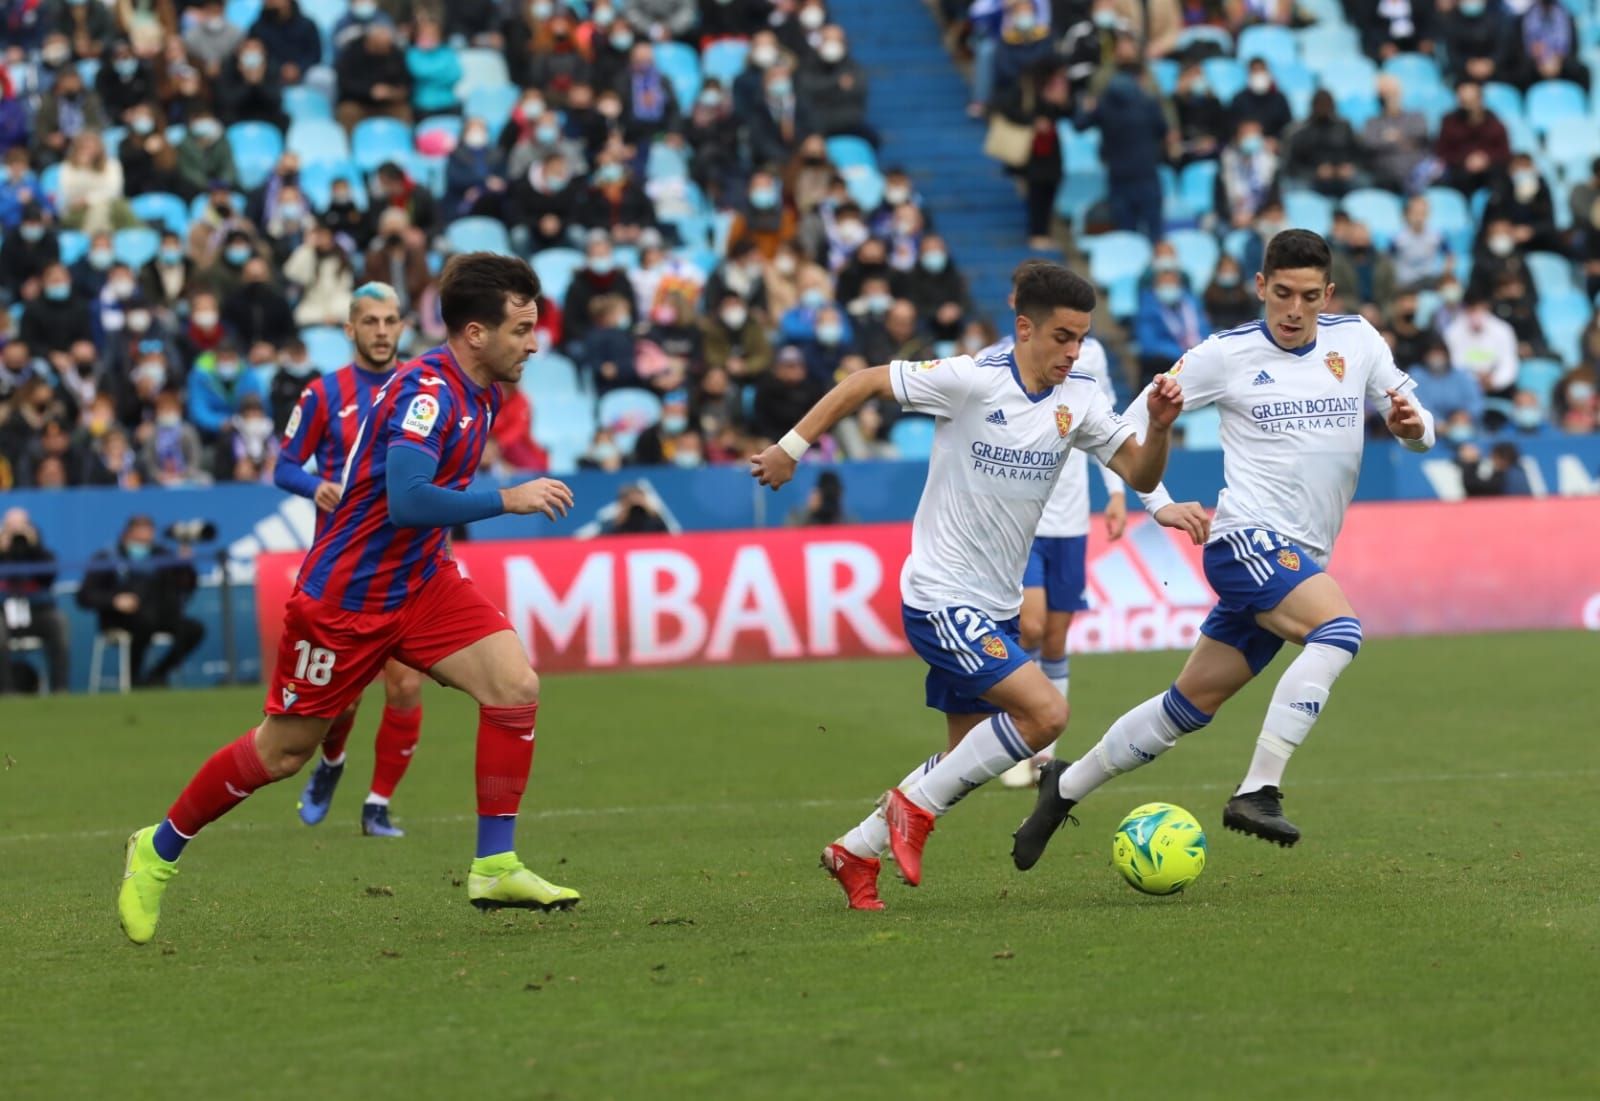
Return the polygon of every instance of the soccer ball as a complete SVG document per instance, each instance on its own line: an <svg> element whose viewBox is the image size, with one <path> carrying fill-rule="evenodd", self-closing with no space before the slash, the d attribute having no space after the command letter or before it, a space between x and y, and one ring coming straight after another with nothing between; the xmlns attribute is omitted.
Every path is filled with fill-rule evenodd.
<svg viewBox="0 0 1600 1101"><path fill-rule="evenodd" d="M1188 811L1174 805L1157 802L1143 805L1133 810L1122 820L1113 837L1112 864L1131 886L1145 894L1166 895L1181 891L1199 877L1205 867L1207 847L1205 835L1199 823Z"/></svg>

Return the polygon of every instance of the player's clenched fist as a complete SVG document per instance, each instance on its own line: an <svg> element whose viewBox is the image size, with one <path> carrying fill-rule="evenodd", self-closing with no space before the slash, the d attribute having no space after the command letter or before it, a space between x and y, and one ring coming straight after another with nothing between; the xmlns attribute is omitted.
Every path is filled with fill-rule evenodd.
<svg viewBox="0 0 1600 1101"><path fill-rule="evenodd" d="M1387 426L1393 435L1402 439L1422 439L1425 433L1425 427L1421 416L1416 407L1403 395L1393 388L1386 391L1391 401L1391 407L1386 419Z"/></svg>
<svg viewBox="0 0 1600 1101"><path fill-rule="evenodd" d="M1205 508L1197 502L1167 504L1155 513L1154 517L1160 525L1186 532L1197 547L1203 545L1208 541L1210 526L1210 518Z"/></svg>
<svg viewBox="0 0 1600 1101"><path fill-rule="evenodd" d="M774 444L757 456L751 458L752 474L761 485L777 489L791 480L798 463L778 445Z"/></svg>
<svg viewBox="0 0 1600 1101"><path fill-rule="evenodd" d="M330 514L340 501L342 494L342 489L340 484L329 481L324 481L318 485L313 498L316 507L323 512Z"/></svg>
<svg viewBox="0 0 1600 1101"><path fill-rule="evenodd" d="M1171 426L1183 409L1183 395L1181 386L1176 379L1168 374L1158 375L1148 390L1147 403L1151 424L1160 428L1166 428Z"/></svg>
<svg viewBox="0 0 1600 1101"><path fill-rule="evenodd" d="M500 490L506 513L521 515L541 513L553 520L564 517L573 505L573 496L569 487L559 480L549 479L539 479Z"/></svg>

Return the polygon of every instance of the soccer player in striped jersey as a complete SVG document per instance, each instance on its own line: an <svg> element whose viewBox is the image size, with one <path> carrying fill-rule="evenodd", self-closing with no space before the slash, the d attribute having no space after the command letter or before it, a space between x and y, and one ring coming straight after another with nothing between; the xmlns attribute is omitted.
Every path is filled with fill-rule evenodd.
<svg viewBox="0 0 1600 1101"><path fill-rule="evenodd" d="M853 374L816 404L784 438L751 461L760 484L778 487L789 481L804 450L843 418L872 398L894 399L908 410L937 418L928 478L913 524L912 551L902 572L903 621L909 643L928 665L926 704L946 714L946 753L916 767L900 785L886 792L871 815L823 850L822 861L854 909L883 909L877 890L880 852L891 846L899 873L912 887L921 883L923 846L936 820L968 793L1055 740L1067 722L1067 703L1018 643L1022 574L1039 518L1072 447L1086 449L1143 491L1155 488L1165 467L1170 427L1183 405L1177 380L1164 379L1147 395L1150 423L1143 441L1112 409L1093 379L1073 373L1095 302L1094 286L1059 265L1041 265L1021 275L1016 290L1016 350L978 360L965 356L916 363L899 361Z"/></svg>
<svg viewBox="0 0 1600 1101"><path fill-rule="evenodd" d="M314 756L330 726L393 657L467 693L479 703L476 757L478 840L467 883L468 900L480 908L570 909L579 892L549 883L524 866L513 849L517 816L534 752L540 681L506 620L459 571L447 552L448 528L505 513L562 517L572 505L570 490L557 480L539 479L501 490L471 488L500 398L498 382L516 382L537 346L539 280L524 260L484 252L452 256L441 273L438 292L448 341L403 367L380 389L347 459L340 500L323 524L296 580L265 705L266 719L206 760L159 824L139 830L129 839L118 907L123 929L134 943L147 943L155 934L163 892L177 870L177 858L197 832L267 784L292 776Z"/></svg>
<svg viewBox="0 0 1600 1101"><path fill-rule="evenodd" d="M1019 869L1030 869L1076 804L1112 777L1149 763L1187 734L1206 726L1222 705L1266 668L1286 640L1303 648L1279 678L1247 773L1223 811L1223 826L1289 847L1301 833L1282 813L1281 781L1287 762L1321 716L1335 681L1358 653L1363 633L1354 609L1325 568L1354 492L1364 447L1364 407L1368 401L1383 412L1389 430L1408 450L1425 451L1435 442L1433 418L1414 397L1415 382L1397 368L1385 339L1360 316L1318 314L1334 288L1328 281L1332 255L1325 240L1308 230L1285 230L1270 239L1256 285L1266 318L1216 334L1185 354L1164 378L1181 378L1188 407L1219 406L1225 481L1202 560L1207 578L1220 599L1201 627L1201 636L1172 687L1121 716L1092 750L1071 765L1056 761L1044 767L1035 809L1014 834L1013 860ZM1128 420L1142 423L1141 397L1129 409Z"/></svg>
<svg viewBox="0 0 1600 1101"><path fill-rule="evenodd" d="M393 375L403 326L397 293L387 284L371 281L353 292L345 329L356 350L353 362L306 385L291 415L273 476L278 487L315 501L318 532L340 499L343 468L378 391ZM405 833L389 821L389 802L412 760L421 729L421 674L392 659L382 669L386 703L377 731L372 782L362 809L361 828L366 836L399 837ZM298 810L303 823L317 826L326 816L344 768L346 744L359 707L359 697L332 724L322 746L322 756L301 794ZM315 474L303 469L308 462L314 463Z"/></svg>

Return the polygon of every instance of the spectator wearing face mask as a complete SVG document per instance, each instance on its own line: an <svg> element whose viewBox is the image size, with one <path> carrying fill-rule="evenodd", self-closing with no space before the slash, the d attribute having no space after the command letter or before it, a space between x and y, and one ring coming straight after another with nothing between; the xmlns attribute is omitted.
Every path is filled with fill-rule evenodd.
<svg viewBox="0 0 1600 1101"><path fill-rule="evenodd" d="M188 415L205 442L214 442L234 415L238 413L247 396L264 402L267 395L264 385L253 372L246 370L237 346L228 341L212 352L201 356L188 375Z"/></svg>
<svg viewBox="0 0 1600 1101"><path fill-rule="evenodd" d="M733 111L742 124L748 125L755 116L760 102L764 95L767 73L784 58L776 33L770 29L761 29L752 37L745 68L735 80L733 86Z"/></svg>
<svg viewBox="0 0 1600 1101"><path fill-rule="evenodd" d="M729 291L721 297L713 314L701 320L705 364L708 368L723 371L735 383L744 384L760 376L772 365L773 351L765 329L753 315L747 303L736 293Z"/></svg>
<svg viewBox="0 0 1600 1101"><path fill-rule="evenodd" d="M753 241L761 260L774 257L779 247L794 240L797 230L797 218L793 207L785 201L776 173L762 169L752 173L745 208L736 214L730 232L729 242Z"/></svg>
<svg viewBox="0 0 1600 1101"><path fill-rule="evenodd" d="M1181 72L1172 103L1177 116L1180 146L1179 168L1198 160L1214 159L1232 131L1228 110L1213 92L1201 66L1197 63L1186 66Z"/></svg>
<svg viewBox="0 0 1600 1101"><path fill-rule="evenodd" d="M161 237L157 252L145 265L140 274L140 289L145 298L154 308L165 311L172 311L189 293L197 267L186 254L181 240L176 233L164 232Z"/></svg>
<svg viewBox="0 0 1600 1101"><path fill-rule="evenodd" d="M565 317L564 338L569 349L574 347L587 336L593 323L591 305L595 299L603 295L616 296L623 308L625 327L632 327L638 312L631 284L626 273L620 270L614 255L610 239L604 233L592 233L586 243L586 262L573 276L563 307Z"/></svg>
<svg viewBox="0 0 1600 1101"><path fill-rule="evenodd" d="M916 265L908 275L905 292L920 316L930 319L940 339L957 339L962 322L972 311L966 280L952 261L944 238L936 234L922 236Z"/></svg>
<svg viewBox="0 0 1600 1101"><path fill-rule="evenodd" d="M557 152L549 154L542 162L530 168L525 177L517 180L511 191L511 204L518 213L520 222L528 227L535 250L565 245L568 227L574 224L581 195L580 185L574 181L566 157Z"/></svg>
<svg viewBox="0 0 1600 1101"><path fill-rule="evenodd" d="M1507 271L1496 278L1492 285L1491 309L1494 314L1511 326L1518 342L1519 357L1545 357L1551 354L1537 311L1535 295L1531 294L1524 273L1517 271Z"/></svg>
<svg viewBox="0 0 1600 1101"><path fill-rule="evenodd" d="M611 432L603 427L599 427L595 431L588 449L578 460L579 469L598 470L612 474L622 468L624 457Z"/></svg>
<svg viewBox="0 0 1600 1101"><path fill-rule="evenodd" d="M413 116L411 102L414 81L408 66L407 58L397 44L395 31L392 26L373 21L358 39L339 48L335 64L338 84L338 100L335 112L336 118L348 131L365 118L384 115L409 123Z"/></svg>
<svg viewBox="0 0 1600 1101"><path fill-rule="evenodd" d="M121 119L133 106L152 100L155 93L155 83L149 71L135 54L130 43L125 38L109 43L105 51L95 82L95 89L111 118Z"/></svg>
<svg viewBox="0 0 1600 1101"><path fill-rule="evenodd" d="M0 696L15 690L11 668L10 647L12 639L37 639L42 644L47 661L50 691L63 693L68 687L69 626L66 617L57 606L52 588L57 573L55 555L48 549L28 513L20 508L9 508L0 517L0 566L8 567L0 576Z"/></svg>
<svg viewBox="0 0 1600 1101"><path fill-rule="evenodd" d="M124 197L124 180L120 161L108 156L99 132L84 132L72 141L59 181L61 203L65 213L63 224L68 227L91 233L112 229L130 228L140 224Z"/></svg>
<svg viewBox="0 0 1600 1101"><path fill-rule="evenodd" d="M1530 155L1519 153L1511 158L1507 172L1492 185L1489 202L1483 213L1484 223L1503 220L1509 223L1514 244L1523 251L1560 251L1563 244L1555 225L1553 198Z"/></svg>
<svg viewBox="0 0 1600 1101"><path fill-rule="evenodd" d="M350 300L354 287L354 270L349 258L328 228L319 225L289 257L283 268L284 277L300 288L300 297L293 309L293 326L340 325L348 316ZM285 341L293 338L284 334Z"/></svg>
<svg viewBox="0 0 1600 1101"><path fill-rule="evenodd" d="M680 449L684 447L683 437L690 434L690 422L688 396L684 391L679 390L664 395L660 420L637 436L631 462L635 465L656 466L675 463ZM694 442L691 466L699 465L700 451L697 438Z"/></svg>
<svg viewBox="0 0 1600 1101"><path fill-rule="evenodd" d="M121 165L124 177L124 194L136 196L151 192L165 192L182 195L185 187L178 165L177 149L171 144L163 130L158 126L155 112L149 104L139 104L131 111L127 119L127 133L117 149L117 159Z"/></svg>
<svg viewBox="0 0 1600 1101"><path fill-rule="evenodd" d="M316 366L311 360L305 345L297 336L286 343L279 357L278 366L269 383L267 407L272 415L275 432L281 437L305 387L318 375Z"/></svg>
<svg viewBox="0 0 1600 1101"><path fill-rule="evenodd" d="M1485 218L1474 248L1472 273L1472 282L1491 288L1499 279L1509 274L1524 278L1524 282L1529 282L1526 262L1517 244L1517 226L1504 216Z"/></svg>
<svg viewBox="0 0 1600 1101"><path fill-rule="evenodd" d="M1465 295L1463 311L1449 325L1443 335L1453 364L1470 372L1477 379L1484 396L1511 399L1521 364L1515 334L1511 326L1493 314L1489 294L1475 286ZM1494 419L1491 413L1485 421Z"/></svg>
<svg viewBox="0 0 1600 1101"><path fill-rule="evenodd" d="M585 303L587 312L581 341L570 343L568 347L577 365L590 379L597 395L615 389L638 386L641 382L637 369L631 291L627 299L615 293L599 294ZM570 303L567 313L569 321L574 317Z"/></svg>
<svg viewBox="0 0 1600 1101"><path fill-rule="evenodd" d="M1219 261L1203 298L1203 308L1217 331L1232 328L1260 318L1260 303L1253 293L1253 288L1246 286L1241 265L1233 257L1224 255Z"/></svg>
<svg viewBox="0 0 1600 1101"><path fill-rule="evenodd" d="M33 143L34 161L41 169L63 159L72 140L84 132L100 133L111 123L98 94L85 88L81 75L71 66L62 69L50 94L42 97L33 121Z"/></svg>
<svg viewBox="0 0 1600 1101"><path fill-rule="evenodd" d="M267 53L268 61L281 85L298 85L307 70L321 62L322 54L321 32L316 23L305 15L298 0L263 0L261 14L249 30L249 37L261 42Z"/></svg>
<svg viewBox="0 0 1600 1101"><path fill-rule="evenodd" d="M1600 429L1600 391L1595 368L1585 365L1570 372L1559 381L1552 395L1553 408L1562 430L1571 433L1592 433Z"/></svg>
<svg viewBox="0 0 1600 1101"><path fill-rule="evenodd" d="M848 41L845 31L838 25L823 26L815 52L801 67L796 76L797 93L811 104L817 131L827 136L848 135L859 136L876 145L879 137L867 122L868 78L860 64L849 55Z"/></svg>
<svg viewBox="0 0 1600 1101"><path fill-rule="evenodd" d="M1277 87L1270 71L1263 59L1255 58L1250 62L1245 88L1236 95L1230 104L1230 112L1235 129L1246 120L1259 124L1264 137L1277 140L1294 119L1286 97Z"/></svg>
<svg viewBox="0 0 1600 1101"><path fill-rule="evenodd" d="M711 0L701 5L699 16L699 33L703 44L723 38L749 38L766 26L767 5L764 0Z"/></svg>
<svg viewBox="0 0 1600 1101"><path fill-rule="evenodd" d="M258 255L255 241L250 232L240 229L233 229L226 232L221 245L213 255L212 262L204 267L199 275L199 282L214 292L223 300L230 298L243 281L243 275L246 265Z"/></svg>
<svg viewBox="0 0 1600 1101"><path fill-rule="evenodd" d="M1501 4L1490 0L1458 0L1453 10L1442 13L1442 38L1446 47L1447 73L1451 83L1505 81L1513 78L1517 53L1517 24Z"/></svg>
<svg viewBox="0 0 1600 1101"><path fill-rule="evenodd" d="M69 270L58 262L45 268L40 295L24 308L18 332L19 337L34 353L54 362L59 358L63 361L72 343L91 331L92 322L88 302L74 293Z"/></svg>
<svg viewBox="0 0 1600 1101"><path fill-rule="evenodd" d="M1215 185L1217 214L1235 228L1245 228L1252 224L1266 207L1279 202L1279 162L1276 154L1268 146L1260 124L1252 119L1239 124L1234 140L1223 150Z"/></svg>
<svg viewBox="0 0 1600 1101"><path fill-rule="evenodd" d="M826 391L826 384L815 379L808 371L804 352L796 346L786 346L779 351L772 369L758 382L752 405L749 427L752 436L765 440L777 440L796 423Z"/></svg>
<svg viewBox="0 0 1600 1101"><path fill-rule="evenodd" d="M102 231L96 233L90 238L89 247L69 268L74 294L90 302L99 295L115 262L115 253L111 233Z"/></svg>
<svg viewBox="0 0 1600 1101"><path fill-rule="evenodd" d="M279 440L271 418L261 398L251 395L241 401L239 410L227 423L214 451L212 476L218 482L271 482L279 448Z"/></svg>
<svg viewBox="0 0 1600 1101"><path fill-rule="evenodd" d="M722 204L730 203L743 171L740 161L739 130L734 118L729 91L714 79L709 79L702 86L684 124L684 136L691 150L690 177L712 201Z"/></svg>
<svg viewBox="0 0 1600 1101"><path fill-rule="evenodd" d="M446 192L443 200L448 217L479 216L503 219L506 213L507 183L505 157L490 141L487 124L482 119L469 118L463 130L462 140L452 152L446 164Z"/></svg>
<svg viewBox="0 0 1600 1101"><path fill-rule="evenodd" d="M1310 117L1287 130L1285 140L1288 152L1284 173L1324 195L1336 198L1341 197L1360 183L1359 169L1363 153L1353 128L1338 112L1332 94L1320 88L1313 96Z"/></svg>
<svg viewBox="0 0 1600 1101"><path fill-rule="evenodd" d="M1203 306L1186 286L1183 274L1174 257L1168 257L1166 265L1156 267L1151 284L1142 291L1134 323L1134 338L1139 346L1142 387L1157 375L1168 370L1189 349L1195 347L1213 329Z"/></svg>
<svg viewBox="0 0 1600 1101"><path fill-rule="evenodd" d="M586 39L580 40L577 21L566 6L551 0L534 0L524 5L506 5L507 14L502 24L501 35L513 80L525 88L548 89L555 98L564 99L575 85L589 82L592 78Z"/></svg>
<svg viewBox="0 0 1600 1101"><path fill-rule="evenodd" d="M174 548L156 542L154 522L147 516L134 516L127 522L117 546L95 554L78 593L78 604L98 614L100 631L116 629L128 632L131 638L131 663L136 686L162 686L205 637L204 625L184 614L184 606L198 585L186 545ZM159 632L173 635L173 645L151 669L145 670L145 660L154 634Z"/></svg>
<svg viewBox="0 0 1600 1101"><path fill-rule="evenodd" d="M259 257L252 257L243 267L240 285L226 300L223 307L223 319L239 343L247 346L262 340L275 345L289 340L296 333L296 323L287 299L272 283L268 263Z"/></svg>
<svg viewBox="0 0 1600 1101"><path fill-rule="evenodd" d="M131 430L153 418L155 401L161 391L171 385L179 385L183 372L171 368L160 341L153 341L134 348L131 368L124 374L110 376L108 380L110 394L115 400L116 420L119 425Z"/></svg>
<svg viewBox="0 0 1600 1101"><path fill-rule="evenodd" d="M608 151L601 154L587 188L581 195L574 217L575 223L588 229L599 229L608 232L614 240L627 243L635 239L642 228L655 225L655 207L619 154Z"/></svg>
<svg viewBox="0 0 1600 1101"><path fill-rule="evenodd" d="M1404 290L1432 289L1443 275L1451 258L1448 245L1443 235L1429 224L1430 204L1426 196L1414 195L1407 200L1403 224L1392 243L1395 283Z"/></svg>
<svg viewBox="0 0 1600 1101"><path fill-rule="evenodd" d="M36 202L23 208L20 223L6 234L0 249L0 297L19 295L27 289L29 283L39 278L52 265L58 262L60 254L58 237L50 227L45 211Z"/></svg>
<svg viewBox="0 0 1600 1101"><path fill-rule="evenodd" d="M257 39L249 38L242 42L236 54L223 64L215 89L215 98L219 115L232 123L243 121L261 121L280 128L287 128L288 118L282 108L282 87L269 59L265 45Z"/></svg>
<svg viewBox="0 0 1600 1101"><path fill-rule="evenodd" d="M178 390L168 387L155 398L153 419L139 426L135 434L140 441L139 460L142 467L156 484L169 487L187 484L200 480L202 453L200 437L196 429L184 421L182 396Z"/></svg>
<svg viewBox="0 0 1600 1101"><path fill-rule="evenodd" d="M92 340L104 346L125 330L131 301L138 295L137 283L131 268L120 262L112 266L99 293L92 300Z"/></svg>
<svg viewBox="0 0 1600 1101"><path fill-rule="evenodd" d="M778 61L765 71L760 96L752 106L747 126L747 135L752 162L759 164L780 164L788 162L804 140L817 130L811 105L795 91L792 68L787 62Z"/></svg>
<svg viewBox="0 0 1600 1101"><path fill-rule="evenodd" d="M38 177L30 165L27 150L19 146L8 149L4 155L4 170L0 177L0 234L8 234L17 228L23 220L25 211L35 206L41 214L53 213L53 202L41 189Z"/></svg>
<svg viewBox="0 0 1600 1101"><path fill-rule="evenodd" d="M681 113L671 83L656 65L653 45L643 41L634 43L629 55L629 65L617 88L623 107L624 135L629 145L645 147L655 138L681 130Z"/></svg>
<svg viewBox="0 0 1600 1101"><path fill-rule="evenodd" d="M382 27L394 32L394 21L381 7L378 0L350 0L346 13L334 24L332 47L335 55L354 43L359 43L371 28Z"/></svg>
<svg viewBox="0 0 1600 1101"><path fill-rule="evenodd" d="M191 62L201 67L207 76L214 79L221 73L223 64L235 54L244 38L244 30L228 22L222 0L203 0L195 6L197 18L192 21L183 38L185 50Z"/></svg>
<svg viewBox="0 0 1600 1101"><path fill-rule="evenodd" d="M796 243L780 247L773 259L764 265L762 278L767 304L766 315L776 321L800 303L802 277L827 283L826 271L804 255Z"/></svg>
<svg viewBox="0 0 1600 1101"><path fill-rule="evenodd" d="M1448 423L1459 413L1465 415L1466 429L1456 428L1452 439L1470 438L1483 416L1483 391L1473 375L1452 365L1449 351L1442 339L1432 338L1426 345L1419 361L1404 363L1404 368L1415 380L1417 397L1441 423Z"/></svg>
<svg viewBox="0 0 1600 1101"><path fill-rule="evenodd" d="M208 112L197 117L190 123L187 133L178 148L178 172L185 185L184 197L191 199L195 196L220 185L230 190L237 187L238 177L230 143L225 140L223 125L215 115Z"/></svg>

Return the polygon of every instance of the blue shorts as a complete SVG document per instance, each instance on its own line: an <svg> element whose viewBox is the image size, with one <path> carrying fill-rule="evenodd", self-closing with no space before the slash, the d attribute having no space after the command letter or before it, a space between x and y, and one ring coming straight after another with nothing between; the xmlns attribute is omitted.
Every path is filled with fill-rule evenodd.
<svg viewBox="0 0 1600 1101"><path fill-rule="evenodd" d="M1086 558L1087 536L1070 536L1066 537L1036 536L1032 544L1023 580L1023 588L1045 588L1047 610L1054 612L1077 612L1088 608L1086 597Z"/></svg>
<svg viewBox="0 0 1600 1101"><path fill-rule="evenodd" d="M998 624L979 609L963 606L951 606L929 612L902 605L904 632L914 651L930 666L926 679L926 706L948 714L999 713L1001 709L978 698L986 691L1032 660L1020 646L1018 617Z"/></svg>
<svg viewBox="0 0 1600 1101"><path fill-rule="evenodd" d="M1255 622L1255 614L1276 608L1298 584L1324 571L1304 549L1277 533L1261 529L1247 529L1222 535L1204 547L1203 564L1206 579L1220 599L1199 629L1202 634L1242 651L1253 674L1259 674L1271 661L1283 644L1283 640Z"/></svg>

